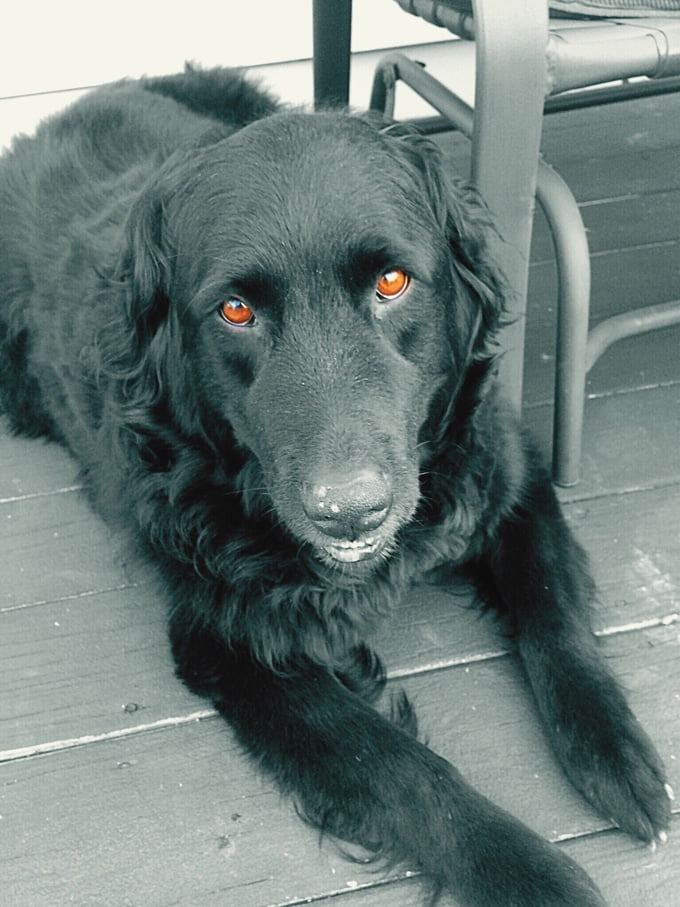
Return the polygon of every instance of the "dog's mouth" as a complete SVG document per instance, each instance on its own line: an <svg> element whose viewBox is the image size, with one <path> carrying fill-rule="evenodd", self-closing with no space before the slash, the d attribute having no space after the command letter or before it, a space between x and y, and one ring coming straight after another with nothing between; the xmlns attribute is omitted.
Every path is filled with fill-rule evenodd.
<svg viewBox="0 0 680 907"><path fill-rule="evenodd" d="M339 540L335 541L331 544L323 546L323 553L333 560L343 564L354 563L373 558L380 552L383 547L383 540L368 537L366 538L352 541L348 540Z"/></svg>

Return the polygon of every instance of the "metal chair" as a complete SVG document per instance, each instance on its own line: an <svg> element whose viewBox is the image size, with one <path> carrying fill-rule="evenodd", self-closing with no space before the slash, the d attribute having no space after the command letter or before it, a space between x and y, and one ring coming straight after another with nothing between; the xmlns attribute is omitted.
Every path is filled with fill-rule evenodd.
<svg viewBox="0 0 680 907"><path fill-rule="evenodd" d="M403 80L434 107L451 126L472 137L472 180L493 212L500 232L508 241L498 242L494 251L513 291L513 324L505 331L500 374L507 396L521 404L525 318L530 246L535 196L544 209L553 234L559 275L558 328L553 455L553 476L558 485L574 485L578 480L586 373L609 344L624 336L680 323L680 301L631 312L600 324L588 335L590 276L587 240L580 214L571 192L557 174L540 161L539 153L544 107L610 102L639 94L680 91L680 0L618 0L617 7L628 4L634 19L564 20L555 14L611 11L615 0L553 2L530 0L511 4L504 0L395 0L406 11L419 16L475 44L476 76L474 111L452 91L402 55L388 55L377 70L371 105L390 114L396 83ZM351 0L315 0L315 95L317 102L347 100ZM643 81L612 89L572 90L637 76L648 77ZM343 63L333 71L325 66L330 45ZM455 82L456 55L463 43L451 42L451 73ZM641 16L656 5L656 16Z"/></svg>

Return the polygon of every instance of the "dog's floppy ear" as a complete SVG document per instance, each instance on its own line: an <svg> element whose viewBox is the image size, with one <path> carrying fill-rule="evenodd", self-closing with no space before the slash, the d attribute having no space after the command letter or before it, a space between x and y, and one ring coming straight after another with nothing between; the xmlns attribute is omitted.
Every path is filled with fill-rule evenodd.
<svg viewBox="0 0 680 907"><path fill-rule="evenodd" d="M124 232L123 247L117 270L117 276L126 286L125 313L130 326L134 328L138 342L142 347L147 344L167 314L170 277L170 260L169 237L165 228L162 195L155 187L148 187L134 203L128 216Z"/></svg>
<svg viewBox="0 0 680 907"><path fill-rule="evenodd" d="M186 374L186 357L182 355L182 340L179 316L171 304L172 267L174 248L164 210L163 193L157 183L153 180L132 204L123 232L122 247L114 273L113 282L120 292L120 308L102 328L99 337L99 348L102 372L120 382L120 401L129 416L128 421L136 420L141 424L151 419L151 410L161 401L187 431L194 430L196 407L192 398L192 383Z"/></svg>
<svg viewBox="0 0 680 907"><path fill-rule="evenodd" d="M418 173L429 205L440 228L445 232L450 248L450 267L454 282L470 300L468 324L456 326L469 328L470 334L469 351L479 357L487 351L504 317L507 287L501 272L494 261L489 241L492 236L498 241L490 214L477 193L470 185L449 173L439 148L430 140L414 132L397 132L391 127L386 131L397 138L399 149L411 168Z"/></svg>

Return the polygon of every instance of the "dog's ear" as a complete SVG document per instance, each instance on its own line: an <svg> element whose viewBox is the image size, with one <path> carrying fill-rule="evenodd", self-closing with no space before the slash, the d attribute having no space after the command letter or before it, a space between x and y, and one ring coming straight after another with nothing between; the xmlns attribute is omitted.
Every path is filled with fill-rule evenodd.
<svg viewBox="0 0 680 907"><path fill-rule="evenodd" d="M123 249L118 263L117 276L126 286L125 313L130 326L134 328L140 347L146 345L168 313L171 253L169 247L170 239L165 228L162 195L155 187L148 187L132 205L124 230Z"/></svg>
<svg viewBox="0 0 680 907"><path fill-rule="evenodd" d="M165 196L156 184L150 184L133 203L123 232L123 245L114 274L113 285L118 289L119 309L101 329L98 339L99 370L118 384L119 423L126 428L127 443L136 443L143 457L160 468L169 455L167 447L150 442L152 437L159 438L173 427L189 435L201 433L200 410L189 371L189 358L184 354L180 313L172 303L173 264L175 251L164 203ZM162 426L158 424L159 415L163 420Z"/></svg>
<svg viewBox="0 0 680 907"><path fill-rule="evenodd" d="M120 382L121 400L131 415L143 422L149 418L151 409L162 400L174 411L174 396L191 396L191 383L186 377L179 317L171 303L172 262L174 257L174 248L165 216L163 194L154 182L148 186L133 203L123 230L122 245L111 283L118 289L119 308L102 327L98 340L101 371ZM191 410L188 398L179 410Z"/></svg>
<svg viewBox="0 0 680 907"><path fill-rule="evenodd" d="M458 329L467 327L470 331L469 352L479 357L489 350L506 310L507 285L493 258L490 241L501 241L494 228L491 216L478 194L469 184L449 173L439 148L431 140L412 132L395 133L390 127L387 133L395 136L400 152L405 158L410 169L418 174L427 204L433 214L438 227L445 233L449 245L451 274L456 287L466 295L470 302L468 325L456 325Z"/></svg>

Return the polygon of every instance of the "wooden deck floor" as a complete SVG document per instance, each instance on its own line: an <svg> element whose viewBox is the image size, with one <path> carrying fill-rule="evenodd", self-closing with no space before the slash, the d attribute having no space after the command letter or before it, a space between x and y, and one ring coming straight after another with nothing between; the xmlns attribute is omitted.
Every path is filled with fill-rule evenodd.
<svg viewBox="0 0 680 907"><path fill-rule="evenodd" d="M66 904L255 907L337 901L347 907L406 907L420 903L414 880L385 877L345 861L330 842L322 844L241 755L228 729L175 680L164 632L163 606L139 567L123 561L116 542L79 496L75 465L57 447L0 435L0 846L0 904L16 907ZM661 751L677 792L680 783L680 330L670 330L619 344L594 368L589 382L583 482L564 496L567 515L592 557L602 599L595 618L608 660L630 693L632 704ZM454 762L477 787L569 852L588 869L614 907L680 904L680 823L677 816L667 844L654 852L621 834L587 807L564 779L544 741L524 678L495 628L453 590L417 590L396 610L378 645L394 678L414 699L431 745ZM583 206L594 254L594 321L614 312L678 297L680 282L680 96L552 116L546 123L544 153L571 184ZM527 374L527 419L546 442L549 436L554 286L549 240L539 217L533 255ZM443 140L455 161L465 156L461 138Z"/></svg>

